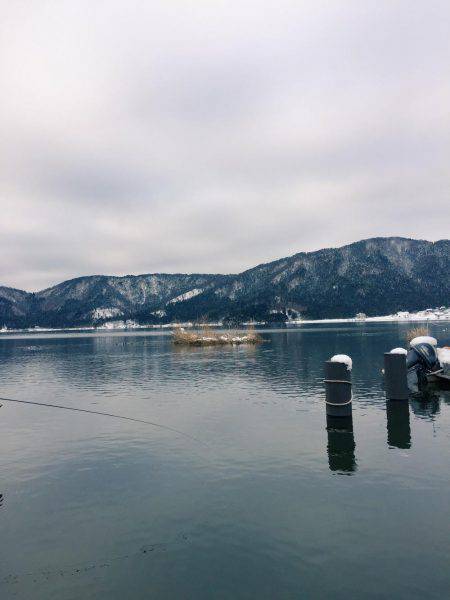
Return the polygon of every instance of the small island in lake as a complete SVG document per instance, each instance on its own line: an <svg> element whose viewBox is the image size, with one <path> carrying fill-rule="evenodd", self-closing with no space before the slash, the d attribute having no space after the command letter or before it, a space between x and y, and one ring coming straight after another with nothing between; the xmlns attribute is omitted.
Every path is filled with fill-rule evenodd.
<svg viewBox="0 0 450 600"><path fill-rule="evenodd" d="M210 327L205 326L200 330L187 331L182 327L175 329L173 333L173 342L178 345L201 346L226 345L258 344L262 342L263 338L251 327L245 332L228 331L228 332L221 331L217 332L213 331Z"/></svg>

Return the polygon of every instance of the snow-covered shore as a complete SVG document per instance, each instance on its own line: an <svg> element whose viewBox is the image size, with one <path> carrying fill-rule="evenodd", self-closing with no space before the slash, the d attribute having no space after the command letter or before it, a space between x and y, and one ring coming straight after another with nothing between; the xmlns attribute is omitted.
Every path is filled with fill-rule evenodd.
<svg viewBox="0 0 450 600"><path fill-rule="evenodd" d="M441 321L450 321L450 308L440 307L441 308L430 309L414 312L401 311L391 315L377 316L367 317L360 314L356 317L350 318L336 318L311 320L305 319L288 320L285 326L297 326L313 324L351 323L378 322L418 322ZM22 329L9 329L5 327L0 328L0 334L57 332L66 331L72 332L81 331L110 331L144 329L159 329L192 328L197 325L191 322L181 323L173 323L152 325L139 324L133 320L120 321L108 321L99 326L72 327L70 328L47 328L37 327ZM269 324L265 322L247 322L241 324L244 326L250 325L259 326L264 326ZM223 327L223 322L215 322L213 323L208 323L208 327Z"/></svg>
<svg viewBox="0 0 450 600"><path fill-rule="evenodd" d="M303 324L328 323L346 323L357 322L361 323L366 322L411 322L442 321L450 320L450 308L441 307L434 309L427 309L415 312L400 311L395 314L390 315L366 317L359 316L352 318L321 319L319 320L296 320L290 321L286 324L298 325Z"/></svg>

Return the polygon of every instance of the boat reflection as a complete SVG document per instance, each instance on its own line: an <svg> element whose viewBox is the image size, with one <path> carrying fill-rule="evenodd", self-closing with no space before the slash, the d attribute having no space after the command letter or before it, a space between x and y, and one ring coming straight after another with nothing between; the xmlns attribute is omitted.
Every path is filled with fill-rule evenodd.
<svg viewBox="0 0 450 600"><path fill-rule="evenodd" d="M330 471L351 475L356 471L355 446L352 417L333 417L327 416L327 425L328 443L327 448L329 465Z"/></svg>
<svg viewBox="0 0 450 600"><path fill-rule="evenodd" d="M432 419L440 412L440 404L441 396L444 396L444 393L440 394L433 391L423 391L422 393L414 395L411 400L411 406L414 414L418 417Z"/></svg>
<svg viewBox="0 0 450 600"><path fill-rule="evenodd" d="M411 446L411 435L410 418L409 401L386 400L387 424L387 443L390 448L395 447L401 449L409 449Z"/></svg>

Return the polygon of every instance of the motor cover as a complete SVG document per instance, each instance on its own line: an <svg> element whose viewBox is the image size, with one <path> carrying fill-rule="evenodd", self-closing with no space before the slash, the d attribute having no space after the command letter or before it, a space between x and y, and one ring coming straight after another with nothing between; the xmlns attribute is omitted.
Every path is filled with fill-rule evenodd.
<svg viewBox="0 0 450 600"><path fill-rule="evenodd" d="M414 366L418 363L427 371L433 371L439 364L437 353L435 347L428 343L420 343L411 348L407 355L407 368Z"/></svg>

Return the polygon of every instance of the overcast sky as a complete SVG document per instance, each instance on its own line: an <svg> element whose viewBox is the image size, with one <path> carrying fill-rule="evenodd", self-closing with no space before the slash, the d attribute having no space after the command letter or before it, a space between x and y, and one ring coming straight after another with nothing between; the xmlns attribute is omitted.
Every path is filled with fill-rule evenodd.
<svg viewBox="0 0 450 600"><path fill-rule="evenodd" d="M450 236L450 5L448 1L333 0L239 0L72 1L4 0L0 11L0 283L33 291L78 275L159 272L234 272L297 252L342 244L372 236L397 235L435 240Z"/></svg>

